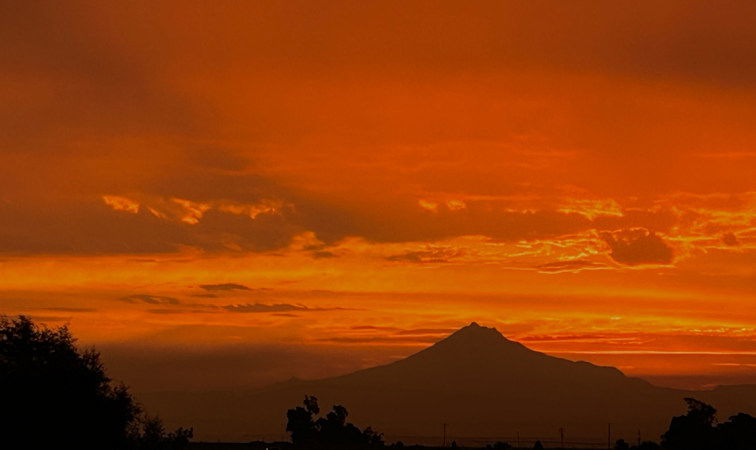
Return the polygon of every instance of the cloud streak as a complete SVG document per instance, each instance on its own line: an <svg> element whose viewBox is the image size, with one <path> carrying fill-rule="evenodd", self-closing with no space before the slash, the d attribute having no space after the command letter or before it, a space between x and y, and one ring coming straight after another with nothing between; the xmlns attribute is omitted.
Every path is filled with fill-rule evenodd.
<svg viewBox="0 0 756 450"><path fill-rule="evenodd" d="M118 299L121 301L134 304L137 303L141 303L153 305L178 305L181 303L178 299L173 297L156 295L144 294L135 294Z"/></svg>
<svg viewBox="0 0 756 450"><path fill-rule="evenodd" d="M236 283L222 283L218 284L205 284L199 285L200 288L210 292L219 291L250 291L251 289L244 285Z"/></svg>
<svg viewBox="0 0 756 450"><path fill-rule="evenodd" d="M246 303L244 304L234 304L221 306L220 308L226 311L236 313L271 313L294 312L316 312L329 311L346 310L349 308L335 307L310 307L299 304L291 304L283 303L275 304L253 303Z"/></svg>
<svg viewBox="0 0 756 450"><path fill-rule="evenodd" d="M550 262L538 265L536 267L539 271L549 273L576 272L583 270L597 269L608 268L606 264L584 259L578 259L576 260L567 260Z"/></svg>

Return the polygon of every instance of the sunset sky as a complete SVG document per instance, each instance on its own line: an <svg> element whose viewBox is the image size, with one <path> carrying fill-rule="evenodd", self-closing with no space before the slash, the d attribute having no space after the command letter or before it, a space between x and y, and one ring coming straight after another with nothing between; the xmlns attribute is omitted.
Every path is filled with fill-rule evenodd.
<svg viewBox="0 0 756 450"><path fill-rule="evenodd" d="M140 390L258 385L288 378L335 375L409 355L474 320L538 351L617 367L660 384L689 387L756 381L756 29L754 2L422 1L328 1L0 2L0 314L25 314L53 326L68 324L82 344L98 346L113 376Z"/></svg>

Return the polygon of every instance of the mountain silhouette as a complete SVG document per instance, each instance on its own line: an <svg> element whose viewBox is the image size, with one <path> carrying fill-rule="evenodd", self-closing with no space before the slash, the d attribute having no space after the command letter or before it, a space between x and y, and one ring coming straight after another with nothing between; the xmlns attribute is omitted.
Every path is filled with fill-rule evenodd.
<svg viewBox="0 0 756 450"><path fill-rule="evenodd" d="M571 436L596 439L606 435L607 424L611 422L614 436L634 437L639 429L650 439L656 439L669 424L669 418L683 411L683 397L692 396L714 403L727 415L739 411L755 413L756 386L729 387L705 392L691 392L654 386L643 380L626 376L619 369L552 357L505 338L498 330L471 323L431 346L404 359L340 376L316 380L291 379L258 391L168 394L148 398L163 416L194 425L200 438L246 440L263 438L280 439L285 423L284 414L287 408L299 404L306 394L318 396L323 407L338 404L346 406L354 423L384 432L388 440L397 439L420 442L436 439L442 423L448 423L450 432L458 438L520 435L534 437L557 436L559 427L567 429ZM199 418L196 410L204 412Z"/></svg>

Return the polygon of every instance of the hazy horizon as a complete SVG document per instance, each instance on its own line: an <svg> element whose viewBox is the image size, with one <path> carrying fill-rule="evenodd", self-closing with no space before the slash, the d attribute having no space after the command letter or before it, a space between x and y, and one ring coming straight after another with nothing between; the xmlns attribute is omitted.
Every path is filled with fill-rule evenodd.
<svg viewBox="0 0 756 450"><path fill-rule="evenodd" d="M168 424L193 423L199 440L244 442L254 440L273 441L281 439L286 422L283 414L305 396L315 395L325 408L335 405L347 406L355 423L381 430L387 440L436 445L439 423L453 426L455 438L465 445L499 440L512 441L506 433L521 433L524 440L532 443L536 436L553 438L553 431L566 428L570 430L571 442L601 443L606 435L606 423L613 424L615 436L629 438L641 432L653 440L665 430L672 416L682 411L685 397L694 397L716 405L722 419L738 412L752 413L756 398L756 384L701 391L690 391L656 387L640 379L628 377L616 368L566 360L537 352L505 337L498 330L472 322L409 357L348 373L308 380L293 378L260 388L245 387L185 389L140 394L147 407L169 418Z"/></svg>
<svg viewBox="0 0 756 450"><path fill-rule="evenodd" d="M202 346L190 348L155 346L145 342L113 344L96 347L106 362L111 376L130 385L137 392L188 390L243 389L260 388L292 379L317 379L342 375L366 368L395 362L425 349L458 329L450 328L427 335L427 343L397 346L384 353L376 354L373 346L361 346L348 349L335 349L329 345L315 346L248 345ZM588 361L597 365L615 367L627 375L643 379L656 386L695 390L708 390L720 385L756 384L756 380L749 374L692 374L674 375L637 373L613 362L622 361L636 357L647 361L651 355L577 353L544 351L548 355L575 361ZM670 358L691 364L701 357L720 359L724 356L691 352L669 353L661 352L653 356L661 362L669 363ZM259 366L261 360L266 362L265 371L261 373ZM520 342L530 348L541 352L529 342ZM475 321L484 326L489 324L484 320ZM503 333L510 340L518 340Z"/></svg>

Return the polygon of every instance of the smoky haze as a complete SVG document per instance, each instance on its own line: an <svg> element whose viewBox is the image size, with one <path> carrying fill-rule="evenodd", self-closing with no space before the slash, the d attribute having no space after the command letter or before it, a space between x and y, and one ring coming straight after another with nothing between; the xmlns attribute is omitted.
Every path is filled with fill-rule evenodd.
<svg viewBox="0 0 756 450"><path fill-rule="evenodd" d="M507 339L496 330L472 323L426 349L401 360L335 377L313 380L293 379L260 389L154 393L142 396L145 404L180 423L193 423L199 439L243 441L258 439L280 439L285 426L285 411L309 394L316 395L323 403L348 405L355 424L369 425L385 433L388 440L402 439L406 442L420 442L438 435L440 423L453 424L455 436L461 440L485 436L508 436L518 432L525 436L552 436L559 427L567 428L573 435L593 439L605 438L607 423L612 423L618 436L635 436L639 429L654 439L667 427L669 418L680 411L682 399L691 393L687 391L657 387L643 380L626 376L616 368L566 360L530 350L521 344ZM739 386L694 393L698 397L719 405L723 414L738 411L751 412L756 404L756 386Z"/></svg>

